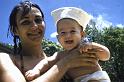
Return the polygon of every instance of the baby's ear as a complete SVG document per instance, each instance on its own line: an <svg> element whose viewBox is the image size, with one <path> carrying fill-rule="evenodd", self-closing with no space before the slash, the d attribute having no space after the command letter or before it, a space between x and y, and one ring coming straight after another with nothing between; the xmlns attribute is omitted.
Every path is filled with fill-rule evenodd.
<svg viewBox="0 0 124 82"><path fill-rule="evenodd" d="M56 35L57 40L59 37L59 35Z"/></svg>
<svg viewBox="0 0 124 82"><path fill-rule="evenodd" d="M83 37L87 36L86 35L86 34L83 30L81 33L82 38Z"/></svg>
<svg viewBox="0 0 124 82"><path fill-rule="evenodd" d="M56 36L59 42L59 35L56 35Z"/></svg>

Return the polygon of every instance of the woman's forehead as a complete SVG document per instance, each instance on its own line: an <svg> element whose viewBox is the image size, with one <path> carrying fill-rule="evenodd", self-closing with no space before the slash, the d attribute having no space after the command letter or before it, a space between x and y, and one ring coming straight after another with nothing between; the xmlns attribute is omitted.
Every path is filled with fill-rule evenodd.
<svg viewBox="0 0 124 82"><path fill-rule="evenodd" d="M30 13L35 14L41 16L42 15L39 9L35 7L32 7Z"/></svg>
<svg viewBox="0 0 124 82"><path fill-rule="evenodd" d="M18 11L17 16L16 18L20 19L20 20L24 18L27 18L31 16L39 16L42 17L42 15L39 9L35 7L31 7L31 10L30 10L24 15L24 10L22 9L20 11ZM24 16L23 15L24 15Z"/></svg>

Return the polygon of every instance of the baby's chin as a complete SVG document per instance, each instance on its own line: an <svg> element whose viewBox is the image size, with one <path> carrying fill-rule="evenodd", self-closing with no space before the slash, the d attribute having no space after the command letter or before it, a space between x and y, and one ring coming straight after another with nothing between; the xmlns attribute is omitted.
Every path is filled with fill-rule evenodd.
<svg viewBox="0 0 124 82"><path fill-rule="evenodd" d="M66 48L65 50L69 51L75 49L75 47L71 48Z"/></svg>

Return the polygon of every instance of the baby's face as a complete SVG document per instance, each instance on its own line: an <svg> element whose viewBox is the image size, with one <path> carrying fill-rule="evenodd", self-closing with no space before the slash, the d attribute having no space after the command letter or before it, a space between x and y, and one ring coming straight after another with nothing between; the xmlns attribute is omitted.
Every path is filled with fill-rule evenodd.
<svg viewBox="0 0 124 82"><path fill-rule="evenodd" d="M81 27L80 26L75 20L71 19L61 19L57 24L58 38L57 36L59 43L60 41L60 43L65 50L70 50L78 46L81 40L83 32L81 31Z"/></svg>

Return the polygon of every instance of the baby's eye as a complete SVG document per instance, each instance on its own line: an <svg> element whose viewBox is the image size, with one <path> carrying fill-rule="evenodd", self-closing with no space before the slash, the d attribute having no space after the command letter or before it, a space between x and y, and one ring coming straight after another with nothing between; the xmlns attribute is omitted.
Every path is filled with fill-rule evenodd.
<svg viewBox="0 0 124 82"><path fill-rule="evenodd" d="M70 33L76 33L76 31L75 30L71 30Z"/></svg>
<svg viewBox="0 0 124 82"><path fill-rule="evenodd" d="M65 32L60 32L60 35L65 35L67 33Z"/></svg>
<svg viewBox="0 0 124 82"><path fill-rule="evenodd" d="M24 21L20 23L23 25L29 25L31 22L28 20L24 20Z"/></svg>
<svg viewBox="0 0 124 82"><path fill-rule="evenodd" d="M65 32L61 32L61 34L65 34Z"/></svg>
<svg viewBox="0 0 124 82"><path fill-rule="evenodd" d="M38 24L42 23L43 19L39 18L37 18L36 17L35 22Z"/></svg>

